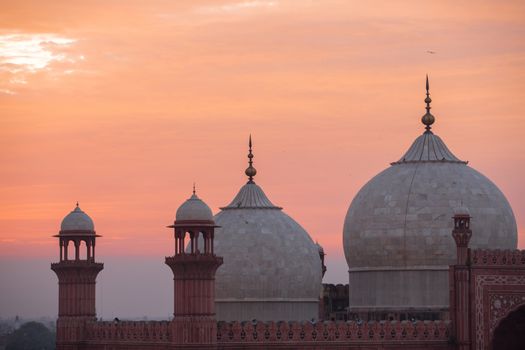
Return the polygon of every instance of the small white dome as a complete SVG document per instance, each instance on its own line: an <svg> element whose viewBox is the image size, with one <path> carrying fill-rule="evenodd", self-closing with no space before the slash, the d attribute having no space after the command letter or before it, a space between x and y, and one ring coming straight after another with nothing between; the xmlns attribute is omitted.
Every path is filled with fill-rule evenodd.
<svg viewBox="0 0 525 350"><path fill-rule="evenodd" d="M457 216L470 216L470 212L468 208L463 206L458 207L454 208L454 215Z"/></svg>
<svg viewBox="0 0 525 350"><path fill-rule="evenodd" d="M176 221L213 221L213 215L211 210L209 206L204 202L193 192L193 195L181 205L178 209L176 213Z"/></svg>
<svg viewBox="0 0 525 350"><path fill-rule="evenodd" d="M61 231L94 231L94 224L91 218L84 212L80 209L77 202L77 205L74 210L69 213L62 221L61 226Z"/></svg>

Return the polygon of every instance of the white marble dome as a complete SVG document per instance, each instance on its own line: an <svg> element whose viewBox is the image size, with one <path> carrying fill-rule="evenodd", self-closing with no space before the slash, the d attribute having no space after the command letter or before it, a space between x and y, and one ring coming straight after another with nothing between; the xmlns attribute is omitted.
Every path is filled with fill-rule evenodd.
<svg viewBox="0 0 525 350"><path fill-rule="evenodd" d="M305 230L279 207L272 204L261 188L250 180L239 192L229 205L223 208L215 217L215 222L219 227L215 233L215 254L224 258L224 263L216 272L216 311L218 320L307 320L318 317L318 304L321 287L322 271L318 248Z"/></svg>
<svg viewBox="0 0 525 350"><path fill-rule="evenodd" d="M471 248L515 249L517 245L517 227L511 207L502 192L486 177L453 155L440 138L431 132L429 124L424 134L418 137L403 157L373 178L360 190L351 203L344 222L343 244L350 275L350 308L357 310L380 308L387 309L414 308L448 308L448 265L455 261L456 249L452 235L454 208L467 206L472 217L471 224L472 233Z"/></svg>
<svg viewBox="0 0 525 350"><path fill-rule="evenodd" d="M469 208L472 218L473 236L471 242L471 247L498 249L514 249L517 245L517 232L515 219L511 207L502 192L486 177L463 162L448 159L432 160L411 157L407 154L403 158L370 180L358 193L353 200L346 216L344 230L344 243L346 259L350 267L437 265L447 265L455 260L455 245L451 235L453 223L454 208L462 206ZM416 140L414 147L439 138L433 134L427 132Z"/></svg>
<svg viewBox="0 0 525 350"><path fill-rule="evenodd" d="M77 203L75 209L68 214L62 221L61 226L61 231L94 231L94 224L91 218L83 211L82 211Z"/></svg>
<svg viewBox="0 0 525 350"><path fill-rule="evenodd" d="M178 209L176 213L175 221L213 221L213 215L211 210L209 206L198 197L194 191L192 196L183 203Z"/></svg>

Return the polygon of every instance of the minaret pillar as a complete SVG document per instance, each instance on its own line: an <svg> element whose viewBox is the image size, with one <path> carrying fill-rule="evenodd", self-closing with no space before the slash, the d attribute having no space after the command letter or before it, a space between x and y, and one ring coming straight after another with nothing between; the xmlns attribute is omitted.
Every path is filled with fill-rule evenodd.
<svg viewBox="0 0 525 350"><path fill-rule="evenodd" d="M451 271L450 276L451 282L450 309L456 338L458 346L457 350L470 350L470 290L469 243L472 233L470 226L470 216L469 211L465 208L460 208L455 210L454 221L454 227L452 234L456 244L457 255L456 264L450 267Z"/></svg>
<svg viewBox="0 0 525 350"><path fill-rule="evenodd" d="M223 262L222 257L217 257L213 252L213 238L215 226L212 213L208 206L196 196L194 190L193 196L189 199L178 209L175 222L169 227L174 229L174 235L176 242L174 256L166 257L165 262L171 269L174 277L174 317L172 323L172 342L180 349L217 349L217 322L215 318L215 274L217 269ZM200 252L197 241L201 235L202 242L207 242ZM188 251L184 250L184 240L186 235L189 236Z"/></svg>
<svg viewBox="0 0 525 350"><path fill-rule="evenodd" d="M58 294L58 311L56 345L56 350L72 350L83 349L82 343L85 339L86 328L88 323L96 321L95 296L96 277L103 268L103 264L95 262L94 250L91 257L88 252L85 260L79 258L79 245L82 240L94 243L96 237L100 237L95 232L91 219L77 205L76 209L63 219L59 234L55 236L59 239L60 253L60 258L59 262L51 264L51 269L57 274L59 287ZM69 241L73 241L75 248L75 260L69 260L67 248Z"/></svg>

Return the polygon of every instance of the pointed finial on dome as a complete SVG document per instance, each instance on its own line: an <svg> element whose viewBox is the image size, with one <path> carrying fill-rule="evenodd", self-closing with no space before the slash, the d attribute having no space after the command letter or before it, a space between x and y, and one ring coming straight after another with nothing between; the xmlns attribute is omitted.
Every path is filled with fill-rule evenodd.
<svg viewBox="0 0 525 350"><path fill-rule="evenodd" d="M77 209L79 206L79 202L77 200L76 205Z"/></svg>
<svg viewBox="0 0 525 350"><path fill-rule="evenodd" d="M253 166L253 157L254 157L252 153L252 142L251 135L250 133L249 140L249 152L248 156L249 162L248 160L249 165L247 169L246 168L245 173L249 178L248 184L249 183L254 183L253 178L256 174L257 172L255 168Z"/></svg>
<svg viewBox="0 0 525 350"><path fill-rule="evenodd" d="M197 195L196 194L196 184L197 183L193 182L192 194L190 198L191 199L199 199Z"/></svg>
<svg viewBox="0 0 525 350"><path fill-rule="evenodd" d="M426 107L425 107L427 111L425 115L423 116L421 120L424 125L426 125L425 129L426 129L427 132L430 132L431 127L429 126L431 125L435 122L435 118L430 112L431 107L430 104L432 101L430 97L429 90L429 84L428 73L426 76L426 97L425 99Z"/></svg>

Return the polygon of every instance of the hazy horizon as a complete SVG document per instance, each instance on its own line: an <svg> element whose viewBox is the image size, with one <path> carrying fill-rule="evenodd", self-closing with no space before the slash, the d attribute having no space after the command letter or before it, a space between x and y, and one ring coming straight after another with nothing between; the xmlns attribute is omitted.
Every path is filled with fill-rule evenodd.
<svg viewBox="0 0 525 350"><path fill-rule="evenodd" d="M107 320L111 320L116 317L123 319L129 318L168 319L172 317L173 311L173 275L169 267L164 264L164 256L107 257L101 256L97 260L104 263L104 270L97 276L96 299L97 317ZM50 268L50 262L57 262L51 258L48 262L45 258L20 260L5 258L0 258L0 275L2 279L0 286L0 317L10 317L19 316L27 318L56 317L58 312L58 281L55 274ZM328 269L322 283L348 283L347 267L343 267L343 262L327 256ZM24 275L19 275L18 271L24 271Z"/></svg>

